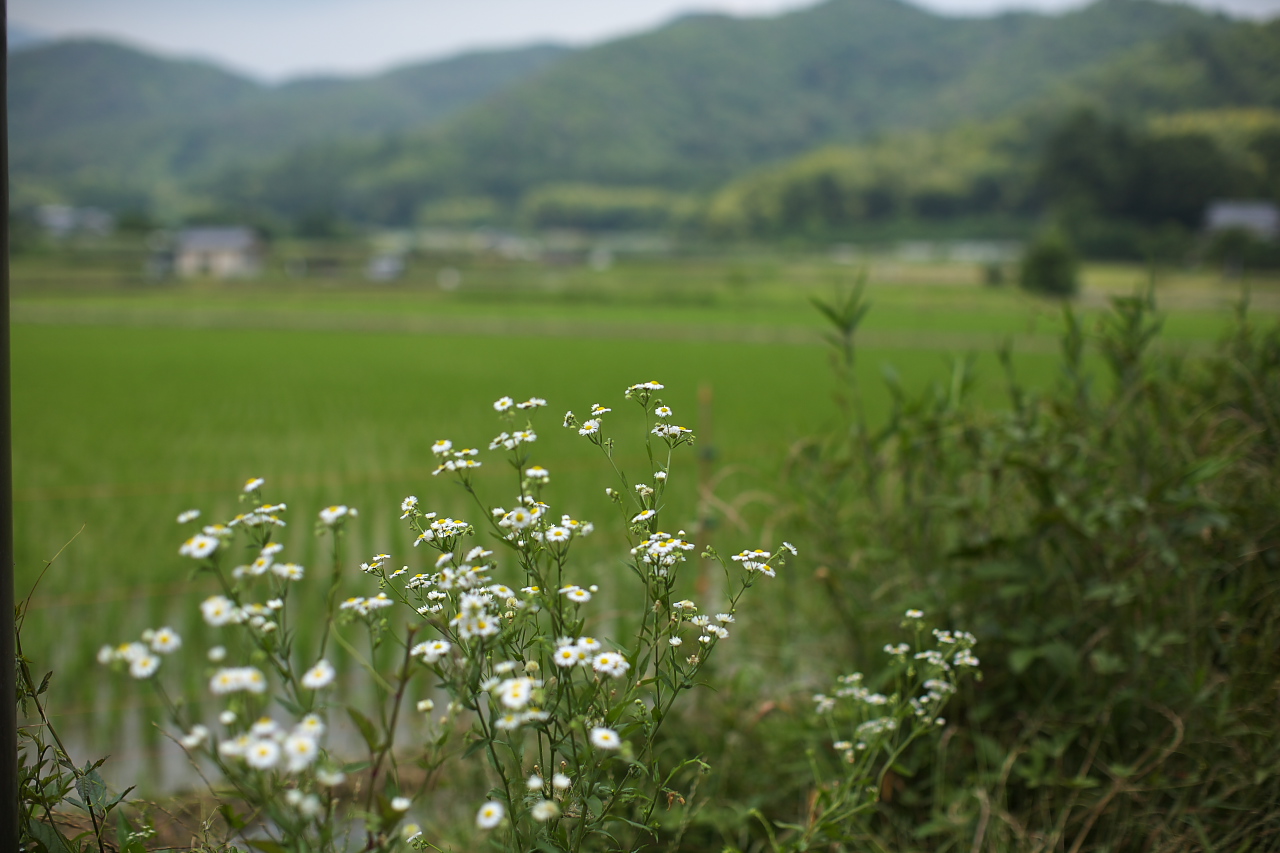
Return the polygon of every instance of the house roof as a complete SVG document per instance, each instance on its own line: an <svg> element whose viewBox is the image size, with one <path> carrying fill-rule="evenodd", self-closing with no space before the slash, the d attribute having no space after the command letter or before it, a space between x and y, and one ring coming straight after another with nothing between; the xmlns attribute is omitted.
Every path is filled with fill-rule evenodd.
<svg viewBox="0 0 1280 853"><path fill-rule="evenodd" d="M257 247L257 237L253 230L247 227L233 226L201 227L184 229L177 235L177 248L178 252L191 251L249 251Z"/></svg>
<svg viewBox="0 0 1280 853"><path fill-rule="evenodd" d="M1261 235L1270 236L1280 235L1280 208L1272 202L1246 200L1240 201L1224 200L1210 203L1205 215L1205 228L1210 231L1217 231L1232 228L1241 228Z"/></svg>

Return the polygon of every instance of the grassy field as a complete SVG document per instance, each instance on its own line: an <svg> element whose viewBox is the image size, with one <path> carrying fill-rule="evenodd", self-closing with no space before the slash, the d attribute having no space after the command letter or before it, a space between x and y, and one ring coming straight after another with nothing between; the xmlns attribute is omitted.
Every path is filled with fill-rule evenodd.
<svg viewBox="0 0 1280 853"><path fill-rule="evenodd" d="M595 521L609 517L602 466L559 422L565 409L583 412L595 401L615 407L612 423L627 429L621 391L634 382L657 378L679 421L699 433L702 464L688 456L674 493L690 529L699 524L698 480L731 506L749 506L753 518L767 517L769 481L795 440L818 432L833 419L832 386L820 321L808 300L850 283L853 273L822 258L621 263L605 272L494 264L463 268L463 287L443 293L426 277L390 286L334 281L164 285L14 266L13 343L15 519L18 593L24 596L43 566L74 535L34 597L25 640L28 654L56 671L51 704L75 725L108 726L138 700L125 690L101 691L92 658L99 644L134 639L142 627L170 624L195 638L204 636L195 605L212 583L191 577L176 549L183 536L172 519L182 510L198 506L211 521L234 514L236 489L248 476L266 476L271 497L290 504L286 554L310 567L321 562L311 529L317 508L339 501L362 509L347 555L352 564L378 551L414 557L397 519L399 500L411 492L445 513L474 515L453 486L432 479L430 446L438 437L483 448L499 428L489 403L503 395L544 397L536 459L553 471L557 510ZM867 293L872 303L858 359L871 417L882 417L890 399L878 377L888 364L909 389L946 379L950 357L975 354L982 397L999 403L1003 385L992 353L1001 339L1012 341L1021 377L1032 385L1051 382L1061 308L1008 289L983 288L975 267L873 264ZM1224 330L1238 289L1208 276L1177 276L1157 283L1167 317L1165 345L1193 352ZM1138 268L1091 268L1081 303L1088 326L1109 295L1130 293L1146 279ZM1264 316L1280 311L1280 282L1256 282L1254 303ZM707 536L734 548L754 546L721 510L721 525ZM605 529L599 553L618 540ZM353 570L351 593L366 594ZM502 504L506 483L492 494Z"/></svg>

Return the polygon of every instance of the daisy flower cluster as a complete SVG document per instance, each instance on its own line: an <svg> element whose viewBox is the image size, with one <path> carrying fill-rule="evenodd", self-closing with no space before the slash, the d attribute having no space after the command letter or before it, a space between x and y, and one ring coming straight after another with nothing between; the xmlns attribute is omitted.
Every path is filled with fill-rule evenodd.
<svg viewBox="0 0 1280 853"><path fill-rule="evenodd" d="M925 634L922 610L908 610L904 626L914 630L916 643L885 644L884 651L892 661L887 671L873 679L877 688L870 686L864 673L856 672L840 676L830 694L819 693L813 696L814 708L830 732L832 746L846 766L845 778L853 781L843 788L847 797L865 796L867 783L878 778L878 768L890 765L911 741L946 723L940 715L948 699L956 693L960 679L978 663L971 650L977 640L969 632L933 630L936 647L913 652L929 635Z"/></svg>
<svg viewBox="0 0 1280 853"><path fill-rule="evenodd" d="M99 651L97 657L99 663L106 665L114 665L126 668L131 676L140 680L150 678L159 670L162 657L171 654L181 648L182 644L181 638L172 628L164 627L159 629L148 629L142 632L141 641L125 643L117 646L104 645Z"/></svg>
<svg viewBox="0 0 1280 853"><path fill-rule="evenodd" d="M467 755L480 752L497 785L476 807L475 825L506 849L579 849L583 839L643 828L670 772L655 748L663 721L693 685L719 641L729 639L740 597L761 577L772 577L795 548L743 552L727 561L704 549L725 571L724 599L701 608L676 592L697 536L662 522L677 449L693 441L692 430L673 424L674 410L656 396L665 386L645 381L624 390L642 411L649 476L630 483L613 458L614 440L605 434L613 409L595 402L581 424L570 411L563 422L603 451L616 484L606 490L628 539L623 558L632 571L602 588L578 569L579 541L592 534L596 524L553 506L550 471L531 456L541 446L533 420L547 401L503 396L491 405L503 426L484 450L435 439L436 474L455 480L478 505L474 522L431 512L416 494L400 499L397 512L411 532L413 551L403 561L381 552L346 572L339 542L360 513L338 502L317 511L315 531L331 541L333 558L325 612L293 613L292 590L315 573L287 559L275 535L284 525L285 504L267 503L263 478L246 481L239 499L246 507L226 524L201 525L199 510L181 512L178 523L191 526L178 554L218 580L218 590L199 603L199 614L221 642L208 652L207 693L223 707L216 721L191 718L191 705L169 705L178 744L217 768L276 840L324 851L430 847L419 825L406 820L417 796L401 789L400 758L391 758L404 707L417 707L430 731L420 762L429 767L458 752L446 742L466 729ZM101 650L102 662L151 679L164 656L184 646L171 628L145 632L141 641ZM353 725L369 750L355 765L331 756L323 741L330 713ZM474 486L487 452L514 475L514 496L500 507L481 499ZM634 602L639 624L632 635L615 640L600 635L620 601ZM353 692L343 664L361 665L378 691ZM298 648L298 620L315 624L319 647ZM409 689L416 682L449 697L442 717L432 717L437 700ZM362 767L356 796L342 789L342 767ZM339 824L369 833L355 844L334 830ZM353 645L350 631L368 631L368 652ZM371 699L384 703L373 715L360 707ZM352 817L334 819L345 797Z"/></svg>
<svg viewBox="0 0 1280 853"><path fill-rule="evenodd" d="M229 734L218 742L216 749L219 756L225 759L238 759L253 770L264 771L277 769L290 774L297 774L309 768L320 757L321 749L319 741L326 728L322 719L316 714L308 714L291 728L283 726L269 716L261 716L246 730L234 735ZM203 747L209 730L202 726L185 735L180 743L190 751Z"/></svg>
<svg viewBox="0 0 1280 853"><path fill-rule="evenodd" d="M295 633L288 617L290 593L308 574L302 565L283 559L284 546L272 537L284 524L285 505L266 502L263 478L252 478L244 486L239 500L248 506L224 524L206 524L180 544L179 556L196 561L197 571L215 576L222 590L197 604L202 622L221 634L220 643L208 650L205 683L208 696L223 707L214 720L192 717L199 704L176 704L157 683L157 693L169 712L174 741L204 766L213 765L252 811L265 816L284 838L303 839L308 849L336 850L330 822L340 797L335 788L345 777L323 745L331 688L339 683L337 668L322 656L308 659L294 647ZM99 650L100 662L154 682L162 658L186 647L172 627L143 631L141 641ZM319 510L317 530L339 536L345 523L359 516L353 507L337 504ZM359 603L364 614L396 602L376 595ZM179 525L198 524L202 513L194 508L178 515ZM292 713L295 723L285 723L270 712L278 706Z"/></svg>

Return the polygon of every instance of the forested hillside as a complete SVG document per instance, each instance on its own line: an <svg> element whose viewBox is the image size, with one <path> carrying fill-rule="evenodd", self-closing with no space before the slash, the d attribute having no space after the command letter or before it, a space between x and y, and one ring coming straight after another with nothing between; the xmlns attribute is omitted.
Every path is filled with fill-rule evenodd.
<svg viewBox="0 0 1280 853"><path fill-rule="evenodd" d="M562 62L537 79L505 91L444 126L361 149L336 144L312 155L322 167L304 175L293 158L255 174L243 202L292 207L284 184L329 184L336 204L374 218L408 221L427 198L476 195L510 207L532 188L566 183L708 191L753 167L836 142L850 142L893 130L944 128L959 121L994 118L1068 92L1067 82L1117 61L1128 51L1151 49L1163 39L1192 31L1211 38L1241 26L1182 7L1136 0L1112 0L1060 17L1013 13L990 19L948 19L893 0L831 0L824 4L772 20L747 20L716 16L690 17L657 31L585 51Z"/></svg>
<svg viewBox="0 0 1280 853"><path fill-rule="evenodd" d="M614 227L688 225L721 234L815 233L862 218L1021 215L1045 200L1041 160L1056 127L1080 109L1139 126L1156 117L1185 111L1280 107L1280 23L1242 22L1150 0L1106 0L1059 17L1015 12L991 18L947 19L896 0L832 0L775 19L689 16L654 31L577 52L543 48L466 56L359 80L307 80L269 89L198 63L175 63L102 43L70 43L33 49L15 56L10 80L15 201L53 200L277 223L322 219L395 224L438 222Z"/></svg>
<svg viewBox="0 0 1280 853"><path fill-rule="evenodd" d="M372 138L407 127L422 127L452 115L516 81L526 79L567 53L567 49L544 45L515 50L465 54L451 59L407 66L368 78L308 78L270 87L199 62L164 59L107 41L64 41L24 50L11 57L9 76L11 162L19 200L58 198L119 208L145 206L239 164L262 161L308 143Z"/></svg>

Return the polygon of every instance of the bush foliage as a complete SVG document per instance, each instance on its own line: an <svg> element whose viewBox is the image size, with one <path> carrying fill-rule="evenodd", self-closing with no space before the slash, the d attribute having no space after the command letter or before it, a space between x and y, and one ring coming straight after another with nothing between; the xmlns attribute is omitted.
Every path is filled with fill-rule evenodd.
<svg viewBox="0 0 1280 853"><path fill-rule="evenodd" d="M1019 284L1025 290L1050 296L1065 297L1075 296L1079 289L1079 258L1065 236L1055 231L1050 231L1042 234L1027 247L1021 260L1019 272Z"/></svg>
<svg viewBox="0 0 1280 853"><path fill-rule="evenodd" d="M966 359L957 361L949 380L916 397L895 388L895 408L887 424L872 427L860 418L852 369L857 324L867 307L856 296L825 309L836 328L837 370L846 380L843 426L798 448L788 471L802 536L818 550L831 607L854 655L869 655L867 638L903 601L924 602L982 636L985 682L968 694L936 751L902 762L906 790L881 808L883 843L890 849L1053 850L1156 850L1273 849L1280 839L1280 749L1274 736L1280 667L1280 543L1276 535L1280 405L1280 330L1257 330L1242 306L1234 332L1210 354L1194 358L1157 346L1161 322L1150 296L1115 299L1093 335L1067 307L1059 384L1043 392L1019 384L1008 348L1003 353L1010 405L1002 411L983 410L969 397L976 380Z"/></svg>

